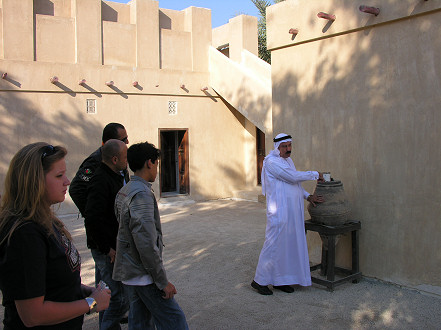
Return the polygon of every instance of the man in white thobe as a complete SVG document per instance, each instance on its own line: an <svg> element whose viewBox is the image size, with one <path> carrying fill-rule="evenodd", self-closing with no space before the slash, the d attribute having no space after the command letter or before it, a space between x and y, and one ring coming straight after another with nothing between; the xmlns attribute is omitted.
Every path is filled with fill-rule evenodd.
<svg viewBox="0 0 441 330"><path fill-rule="evenodd" d="M324 201L322 197L311 195L303 189L301 182L309 180L323 180L322 173L315 171L297 171L291 158L291 136L283 133L276 136L274 140L274 148L264 160L262 171L262 193L266 196L267 206L267 224L264 244L259 259L254 279L251 286L263 295L269 295L273 293L267 285L273 285L273 289L278 289L288 293L295 292L291 285L311 286L311 281L308 252L304 224L304 198L314 205Z"/></svg>

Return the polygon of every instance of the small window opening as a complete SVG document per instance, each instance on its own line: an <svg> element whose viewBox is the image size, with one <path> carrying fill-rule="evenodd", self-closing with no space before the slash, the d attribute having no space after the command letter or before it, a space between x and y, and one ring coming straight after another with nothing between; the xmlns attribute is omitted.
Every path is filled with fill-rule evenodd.
<svg viewBox="0 0 441 330"><path fill-rule="evenodd" d="M169 115L177 115L178 108L178 104L177 101L169 101L168 104L168 111Z"/></svg>
<svg viewBox="0 0 441 330"><path fill-rule="evenodd" d="M87 105L86 113L87 112L89 114L96 114L96 99L87 99L86 103Z"/></svg>

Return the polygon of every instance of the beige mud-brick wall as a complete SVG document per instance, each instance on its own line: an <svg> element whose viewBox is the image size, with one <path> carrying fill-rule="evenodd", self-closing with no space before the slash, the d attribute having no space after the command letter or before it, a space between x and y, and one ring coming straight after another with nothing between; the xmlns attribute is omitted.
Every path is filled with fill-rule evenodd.
<svg viewBox="0 0 441 330"><path fill-rule="evenodd" d="M2 20L3 25L2 28L3 32L2 45L3 52L0 57L4 59L10 59L30 61L34 60L33 23L33 1L31 0L16 1L12 0L2 0L1 5ZM21 19L18 19L17 15L20 15Z"/></svg>
<svg viewBox="0 0 441 330"><path fill-rule="evenodd" d="M145 1L143 2L136 2L131 5L131 20L132 24L136 24L136 55L137 53L136 66L139 67L158 69L160 60L159 55L160 48L159 39L159 34L160 26L158 13L159 9L157 1Z"/></svg>
<svg viewBox="0 0 441 330"><path fill-rule="evenodd" d="M244 153L244 145L247 140L247 120L233 109L229 110L219 98L208 97L200 91L200 87L208 78L206 74L170 72L166 75L157 75L152 71L138 70L134 78L130 68L116 70L109 68L99 70L92 68L79 67L75 65L28 64L8 62L9 66L3 66L21 86L29 90L25 93L5 93L0 108L2 119L0 135L9 142L2 147L2 181L6 172L8 161L21 145L40 140L65 145L68 149L68 174L71 179L84 157L99 147L103 125L109 122L116 121L123 123L127 129L131 144L147 140L159 145L158 136L160 128L188 129L190 158L190 186L192 199L207 199L229 197L233 191L244 189L247 180L245 169L247 157ZM137 79L144 89L157 89L158 93L147 97L141 93L130 94L136 88L131 85L132 79ZM48 82L52 72L57 72L61 87L69 91L67 95L56 91L61 88ZM86 114L86 99L96 99L96 114ZM168 101L178 101L178 114L173 117L168 114ZM194 96L179 95L179 81L182 81ZM105 86L104 82L111 79L115 82L115 87L123 93L115 93L112 88ZM77 77L86 77L86 87L79 86ZM95 91L90 94L82 93L88 88ZM41 92L42 85L49 92ZM175 94L167 93L168 89Z"/></svg>
<svg viewBox="0 0 441 330"><path fill-rule="evenodd" d="M136 29L135 25L103 21L103 51L104 65L129 66L136 66Z"/></svg>
<svg viewBox="0 0 441 330"><path fill-rule="evenodd" d="M257 56L258 55L257 32L257 18L253 16L244 15L240 15L230 19L227 24L217 27L212 30L212 39L211 43L214 48L218 48L221 46L229 46L229 58L239 64L242 60L242 51L245 50Z"/></svg>
<svg viewBox="0 0 441 330"><path fill-rule="evenodd" d="M208 56L207 49L211 44L212 39L211 20L211 12L204 8L190 7L184 10L185 14L185 31L192 31L191 36L191 45L192 71L203 72L208 70L209 57Z"/></svg>
<svg viewBox="0 0 441 330"><path fill-rule="evenodd" d="M440 210L441 191L437 184L441 179L439 168L441 153L438 143L441 138L441 64L441 3L436 1L405 0L401 1L373 1L369 2L344 0L308 1L288 1L269 7L267 12L268 46L272 51L273 115L274 132L284 131L293 135L294 157L297 169L330 171L333 177L342 181L353 212L353 218L362 221L360 252L361 270L365 275L440 293L441 233ZM340 257L337 263L349 265L349 240L346 236L337 247ZM380 14L375 16L358 11L361 4L380 8ZM310 240L311 258L317 261L320 239ZM316 17L320 11L336 15L336 20L332 22ZM299 32L295 39L289 32L289 28L297 28ZM309 191L313 191L313 184L305 184Z"/></svg>
<svg viewBox="0 0 441 330"><path fill-rule="evenodd" d="M101 3L99 0L75 0L73 3L72 14L75 18L76 26L76 63L85 63L97 65L103 64L102 59L102 33L101 24L95 23L101 21L101 17L106 17L102 14Z"/></svg>
<svg viewBox="0 0 441 330"><path fill-rule="evenodd" d="M45 62L64 63L75 63L75 30L74 21L72 18L58 17L54 17L43 15L36 15L36 52L35 56L37 61ZM52 36L48 39L48 35Z"/></svg>
<svg viewBox="0 0 441 330"><path fill-rule="evenodd" d="M131 143L148 140L159 146L159 129L188 129L189 139L190 197L198 200L231 197L233 192L255 186L255 167L248 166L255 151L255 127L235 109L228 106L211 88L203 92L202 87L209 87L208 49L211 44L211 13L209 9L190 7L182 11L160 9L156 0L132 0L129 5L97 0L1 0L0 5L2 35L0 42L0 73L7 72L7 79L0 79L0 137L8 142L1 147L0 182L3 183L9 161L18 149L28 143L41 140L68 147L68 174L71 179L82 160L100 146L102 129L108 122L120 122L126 126ZM75 212L69 196L58 211L62 213ZM86 106L88 98L96 101L96 114L86 114ZM177 115L168 115L168 101L178 102ZM49 78L57 76L60 82L52 84ZM106 86L106 81L114 81L114 86ZM86 84L79 85L80 79L86 79ZM160 192L157 180L155 191ZM135 87L131 84L135 81L140 83Z"/></svg>
<svg viewBox="0 0 441 330"><path fill-rule="evenodd" d="M53 0L49 1L34 1L34 13L39 14L56 16L68 18L72 17L72 0Z"/></svg>
<svg viewBox="0 0 441 330"><path fill-rule="evenodd" d="M212 30L212 47L210 51L210 70L212 87L220 93L224 99L235 107L256 126L265 133L267 150L271 150L272 144L271 92L271 68L269 64L257 58L258 51L257 44L257 18L252 16L240 15L230 19L228 23ZM248 142L244 151L249 160L248 182L257 182L257 171L253 170L257 167L256 154L256 132L255 127L248 126ZM215 49L228 49L225 53L229 58L220 55Z"/></svg>

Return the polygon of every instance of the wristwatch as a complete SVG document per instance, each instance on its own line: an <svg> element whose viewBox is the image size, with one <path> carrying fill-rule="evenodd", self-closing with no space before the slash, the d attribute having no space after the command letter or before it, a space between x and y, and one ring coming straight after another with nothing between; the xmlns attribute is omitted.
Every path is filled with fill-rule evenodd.
<svg viewBox="0 0 441 330"><path fill-rule="evenodd" d="M97 306L97 304L94 298L90 297L86 297L85 299L89 306L89 311L85 314L90 314L94 312L96 312Z"/></svg>

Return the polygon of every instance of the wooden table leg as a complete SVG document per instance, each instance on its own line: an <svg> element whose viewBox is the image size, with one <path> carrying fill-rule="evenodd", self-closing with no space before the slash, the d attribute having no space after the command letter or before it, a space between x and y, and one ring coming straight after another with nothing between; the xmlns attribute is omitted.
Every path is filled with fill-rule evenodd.
<svg viewBox="0 0 441 330"><path fill-rule="evenodd" d="M352 272L354 273L358 273L359 271L359 244L358 239L359 241L359 235L358 230L354 230L351 232L352 238ZM351 282L355 283L358 283L359 281L360 280L356 279Z"/></svg>
<svg viewBox="0 0 441 330"><path fill-rule="evenodd" d="M323 241L322 242L322 246L321 263L321 268L320 274L321 276L325 276L327 273L327 259L328 253L327 255L327 250ZM325 239L324 236L323 239Z"/></svg>
<svg viewBox="0 0 441 330"><path fill-rule="evenodd" d="M328 238L328 248L327 269L327 280L330 281L334 281L335 277L335 248L336 250L335 241L335 235L330 235L326 238Z"/></svg>

